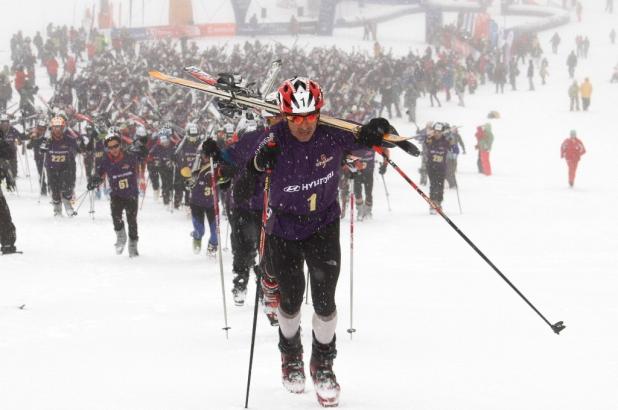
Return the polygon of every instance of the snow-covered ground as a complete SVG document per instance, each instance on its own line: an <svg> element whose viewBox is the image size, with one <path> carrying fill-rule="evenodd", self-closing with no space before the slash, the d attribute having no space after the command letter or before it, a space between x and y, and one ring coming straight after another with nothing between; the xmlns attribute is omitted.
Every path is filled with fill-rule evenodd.
<svg viewBox="0 0 618 410"><path fill-rule="evenodd" d="M521 77L518 91L496 96L490 86L467 98L465 109L448 102L443 109L430 108L427 100L419 100L419 122L441 120L460 125L468 153L459 157L461 215L454 190L446 191L445 210L453 221L553 323L563 319L567 327L558 337L439 216L430 216L423 200L391 169L386 175L393 211L388 212L382 183L376 176L374 219L356 225L354 270L354 340L349 338L349 219L342 221L343 263L337 297L339 312L337 374L342 390L340 407L349 409L580 410L613 410L618 408L618 231L618 190L612 179L618 143L614 135L618 89L609 79L618 48L609 44L608 34L618 18L602 14L603 1L585 2L584 21L558 29L563 40L558 56L549 54L550 82L531 93ZM231 252L225 252L225 283L228 299L229 339L225 337L218 264L191 252L191 222L183 212L171 214L148 195L139 216L141 257L115 256L108 202L97 201L94 221L90 219L86 202L75 219L54 219L47 200L39 201L23 174L18 181L19 195L7 194L18 233L18 246L25 254L0 257L0 410L146 410L235 409L243 407L250 341L254 286L250 286L247 306L239 308L231 305ZM249 407L257 409L318 408L310 382L306 394L294 397L281 387L277 333L260 313ZM581 61L576 73L579 80L589 76L594 87L590 112L568 112L566 56L579 32L591 36L590 59ZM378 28L381 41L397 53L420 47L419 16L408 16ZM492 121L496 138L491 156L494 175L487 177L477 174L473 133L491 109L499 111L503 118ZM577 130L588 151L581 161L574 190L568 188L566 164L559 157L559 147L571 128ZM333 38L300 37L307 45L332 43L344 48L372 46L361 42L361 29L338 30ZM419 161L397 152L393 159L417 181ZM310 349L310 305L305 305L303 338L308 356ZM401 133L413 134L415 127L400 119L392 120ZM548 53L550 32L540 35L543 46ZM78 194L85 190L85 181L79 177ZM281 36L280 41L290 45L294 40Z"/></svg>

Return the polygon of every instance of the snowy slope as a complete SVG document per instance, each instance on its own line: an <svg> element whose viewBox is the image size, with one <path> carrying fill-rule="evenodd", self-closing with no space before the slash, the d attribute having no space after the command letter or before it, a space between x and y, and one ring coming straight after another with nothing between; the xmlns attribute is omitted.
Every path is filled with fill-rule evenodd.
<svg viewBox="0 0 618 410"><path fill-rule="evenodd" d="M431 109L426 100L419 100L419 125L428 120L445 120L461 126L468 153L460 157L458 176L463 214L459 214L455 191L446 192L445 209L455 224L504 272L550 321L564 320L568 327L558 337L474 252L439 216L429 216L427 204L390 169L386 175L393 211L388 212L380 179L375 180L374 220L356 224L354 272L354 340L345 331L349 326L349 220L342 221L343 262L337 297L339 313L337 375L342 386L341 407L350 409L577 410L612 410L618 408L618 330L614 329L618 316L618 235L615 211L618 206L618 191L611 177L618 143L613 135L618 89L608 81L618 48L609 44L608 33L617 20L602 13L603 1L586 1L585 20L559 29L563 40L558 56L550 55L550 83L534 92L518 91L495 97L490 86L467 98L465 110L452 101L441 109ZM134 260L113 254L113 235L107 202L97 200L95 220L90 220L86 202L75 219L54 220L45 199L39 205L26 177L18 180L20 195L7 195L24 255L0 258L0 409L79 410L237 409L243 407L251 330L254 285L250 285L247 307L231 305L231 252L225 252L225 283L228 302L229 340L225 338L218 265L205 257L193 255L190 248L191 221L182 213L168 213L148 195L139 217L141 257ZM280 383L276 331L259 315L250 407L257 409L317 409L312 386L300 397L285 392ZM566 56L576 34L589 34L592 44L589 60L580 62L577 78L590 77L594 87L591 112L568 113ZM378 30L385 45L400 53L423 45L419 16L408 16ZM491 110L499 110L503 119L492 121L496 138L492 153L493 177L477 174L473 132ZM588 151L582 160L574 189L568 189L565 163L559 159L559 146L571 128L576 128ZM338 30L335 38L301 37L300 42L310 44L336 43L342 47L372 47L360 41L361 31ZM393 159L417 181L419 160L397 153ZM309 357L311 305L305 305L303 340ZM400 132L413 133L415 128L401 119L393 119ZM550 32L540 37L548 53ZM282 36L279 41L290 45L294 40ZM85 191L83 179L75 192ZM528 90L522 78L519 90Z"/></svg>

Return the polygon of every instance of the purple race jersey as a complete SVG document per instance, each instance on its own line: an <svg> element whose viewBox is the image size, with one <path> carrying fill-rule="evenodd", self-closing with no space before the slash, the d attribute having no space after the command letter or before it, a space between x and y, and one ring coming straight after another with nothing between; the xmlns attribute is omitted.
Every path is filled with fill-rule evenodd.
<svg viewBox="0 0 618 410"><path fill-rule="evenodd" d="M11 143L15 143L15 141L18 141L22 139L22 135L21 134L16 128L11 126L5 134L4 132L4 140Z"/></svg>
<svg viewBox="0 0 618 410"><path fill-rule="evenodd" d="M206 163L200 170L195 184L191 190L190 200L190 204L206 208L214 208L214 202L212 188L212 174L210 170L210 165Z"/></svg>
<svg viewBox="0 0 618 410"><path fill-rule="evenodd" d="M46 161L45 165L48 170L66 169L75 166L75 156L78 150L77 144L75 139L69 137L66 132L59 140L53 137L49 139L49 149L46 154Z"/></svg>
<svg viewBox="0 0 618 410"><path fill-rule="evenodd" d="M150 160L153 166L157 167L165 165L171 162L172 159L173 149L172 145L165 146L158 144L151 149L149 154L150 156Z"/></svg>
<svg viewBox="0 0 618 410"><path fill-rule="evenodd" d="M137 157L130 153L123 151L117 159L112 159L109 154L104 156L97 170L97 175L102 178L106 173L111 189L111 196L115 196L123 198L130 198L138 196L138 184L137 182L139 161Z"/></svg>
<svg viewBox="0 0 618 410"><path fill-rule="evenodd" d="M194 143L186 140L176 154L177 162L176 160L178 169L181 169L187 167L191 168L192 167L197 156L197 152L199 145L198 141Z"/></svg>
<svg viewBox="0 0 618 410"><path fill-rule="evenodd" d="M324 125L318 125L312 139L307 142L301 142L292 136L286 122L273 126L270 130L281 150L272 174L269 205L271 212L267 226L268 233L290 240L299 240L307 238L322 227L331 223L340 217L340 210L338 202L338 185L341 169L341 160L344 152L360 148L352 133Z"/></svg>

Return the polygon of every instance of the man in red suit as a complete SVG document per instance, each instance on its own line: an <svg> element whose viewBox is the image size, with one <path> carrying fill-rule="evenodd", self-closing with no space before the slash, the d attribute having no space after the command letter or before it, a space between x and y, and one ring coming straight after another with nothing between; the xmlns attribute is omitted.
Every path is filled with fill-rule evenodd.
<svg viewBox="0 0 618 410"><path fill-rule="evenodd" d="M570 137L564 140L561 146L561 158L566 159L568 167L568 178L570 187L573 187L578 163L582 155L586 153L583 143L577 137L575 130L570 130Z"/></svg>

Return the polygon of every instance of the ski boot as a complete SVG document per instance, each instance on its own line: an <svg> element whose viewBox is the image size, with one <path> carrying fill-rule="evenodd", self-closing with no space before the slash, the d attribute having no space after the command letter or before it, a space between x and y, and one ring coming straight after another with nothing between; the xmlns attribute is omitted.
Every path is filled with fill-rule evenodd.
<svg viewBox="0 0 618 410"><path fill-rule="evenodd" d="M430 207L430 213L431 215L435 215L437 214L437 210L432 207ZM434 204L438 207L437 208L441 210L441 202L435 201L434 200Z"/></svg>
<svg viewBox="0 0 618 410"><path fill-rule="evenodd" d="M193 251L196 255L200 253L201 252L201 248L202 240L200 239L193 238Z"/></svg>
<svg viewBox="0 0 618 410"><path fill-rule="evenodd" d="M249 273L247 269L246 271L242 272L234 272L235 277L233 281L234 285L232 290L234 302L236 306L243 306L244 304L247 292L247 285Z"/></svg>
<svg viewBox="0 0 618 410"><path fill-rule="evenodd" d="M70 199L63 198L62 201L66 213L68 217L72 217L76 215L76 213L73 207Z"/></svg>
<svg viewBox="0 0 618 410"><path fill-rule="evenodd" d="M54 217L62 217L62 204L59 202L53 202L53 213Z"/></svg>
<svg viewBox="0 0 618 410"><path fill-rule="evenodd" d="M15 246L13 245L2 245L0 249L1 254L4 255L12 254L17 253L17 250Z"/></svg>
<svg viewBox="0 0 618 410"><path fill-rule="evenodd" d="M300 334L300 327L295 335L292 339L286 339L279 329L279 349L281 353L282 383L286 390L292 393L299 394L304 393L305 383L305 378L303 356L303 349Z"/></svg>
<svg viewBox="0 0 618 410"><path fill-rule="evenodd" d="M122 254L124 250L127 241L127 237L125 228L123 227L121 230L115 231L117 239L115 245L114 243L116 254L118 255Z"/></svg>
<svg viewBox="0 0 618 410"><path fill-rule="evenodd" d="M207 248L207 256L211 257L212 258L216 258L217 254L217 245L209 242Z"/></svg>
<svg viewBox="0 0 618 410"><path fill-rule="evenodd" d="M372 205L366 203L364 206L364 214L363 219L371 219L372 217Z"/></svg>
<svg viewBox="0 0 618 410"><path fill-rule="evenodd" d="M366 213L366 207L362 202L358 203L357 201L357 221L362 221L365 219Z"/></svg>
<svg viewBox="0 0 618 410"><path fill-rule="evenodd" d="M280 293L279 286L275 278L272 277L265 272L261 279L262 292L263 294L264 311L270 322L271 326L277 326L278 324L277 311L280 304Z"/></svg>
<svg viewBox="0 0 618 410"><path fill-rule="evenodd" d="M336 337L334 336L332 341L328 344L323 344L317 341L313 333L312 353L310 363L310 372L314 385L318 402L323 407L334 407L338 406L340 391L340 386L337 381L333 369L333 362L337 354L336 347Z"/></svg>
<svg viewBox="0 0 618 410"><path fill-rule="evenodd" d="M131 258L139 256L138 247L137 249L138 240L136 239L129 239L128 252L129 250L129 257Z"/></svg>

